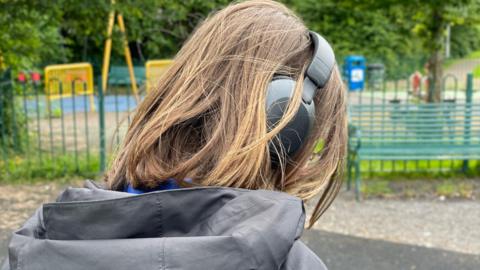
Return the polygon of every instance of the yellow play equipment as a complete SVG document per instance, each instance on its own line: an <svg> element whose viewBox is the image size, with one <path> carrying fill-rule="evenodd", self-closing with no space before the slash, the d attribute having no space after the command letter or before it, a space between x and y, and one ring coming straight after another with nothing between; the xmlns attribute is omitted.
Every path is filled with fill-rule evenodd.
<svg viewBox="0 0 480 270"><path fill-rule="evenodd" d="M3 71L4 67L4 61L3 56L1 50L0 53L0 72Z"/></svg>
<svg viewBox="0 0 480 270"><path fill-rule="evenodd" d="M94 100L93 93L94 95L93 69L90 63L76 63L72 64L50 65L45 67L44 71L45 83L45 91L49 109L51 100L67 97L70 97L74 95L87 95L89 96L91 112L95 110Z"/></svg>
<svg viewBox="0 0 480 270"><path fill-rule="evenodd" d="M115 21L115 12L113 8L112 8L109 17L107 32L107 38L105 44L103 63L102 72L102 88L104 92L107 90L108 83L108 79L110 60L112 45L112 36L113 28ZM129 72L131 82L132 90L136 99L138 103L139 101L138 90L134 72L130 50L128 46L128 41L127 39L125 26L122 14L117 14L117 19L119 28L122 33L124 46L124 52ZM115 3L115 0L111 0L112 7Z"/></svg>
<svg viewBox="0 0 480 270"><path fill-rule="evenodd" d="M147 61L145 65L146 79L146 86L147 94L151 89L154 85L155 85L157 81L166 70L172 65L173 61L174 60L167 59L163 59L165 60L151 60Z"/></svg>

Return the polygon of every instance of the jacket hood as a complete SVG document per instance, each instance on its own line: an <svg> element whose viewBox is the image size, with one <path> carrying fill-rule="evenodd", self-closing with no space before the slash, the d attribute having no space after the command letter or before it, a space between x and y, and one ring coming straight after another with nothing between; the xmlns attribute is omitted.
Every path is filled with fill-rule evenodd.
<svg viewBox="0 0 480 270"><path fill-rule="evenodd" d="M279 269L284 263L293 244L300 237L303 230L305 218L302 201L295 197L280 192L213 187L189 188L161 191L137 195L103 189L88 180L84 188L68 188L59 197L55 203L44 204L22 228L14 233L9 248L9 262L12 269L127 269Z"/></svg>

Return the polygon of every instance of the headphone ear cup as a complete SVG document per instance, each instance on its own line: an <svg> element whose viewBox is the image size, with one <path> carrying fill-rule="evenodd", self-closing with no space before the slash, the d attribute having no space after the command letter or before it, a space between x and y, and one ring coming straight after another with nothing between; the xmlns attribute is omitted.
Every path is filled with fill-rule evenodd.
<svg viewBox="0 0 480 270"><path fill-rule="evenodd" d="M270 143L270 155L274 164L278 163L282 159L291 158L301 147L308 137L314 118L314 106L312 101L309 105L302 100L299 109L294 117L277 135ZM292 79L287 77L282 77L276 78L269 84L267 95L267 119L268 129L271 130L277 125L284 115L286 111L294 91L296 82ZM279 156L279 154L284 155L286 156Z"/></svg>

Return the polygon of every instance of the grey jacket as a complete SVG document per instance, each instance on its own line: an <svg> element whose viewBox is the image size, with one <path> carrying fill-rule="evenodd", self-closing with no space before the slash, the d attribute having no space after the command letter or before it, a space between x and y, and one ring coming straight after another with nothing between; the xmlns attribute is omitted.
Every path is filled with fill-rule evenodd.
<svg viewBox="0 0 480 270"><path fill-rule="evenodd" d="M188 188L154 192L138 195L102 189L88 180L84 188L69 188L62 193L55 203L43 204L22 228L13 234L9 247L9 257L0 269L47 269L56 270L103 269L128 270L132 269L165 270L262 269L299 270L326 269L321 260L298 239L303 231L305 216L301 200L283 193L261 190L254 191L239 189L210 187L202 188Z"/></svg>

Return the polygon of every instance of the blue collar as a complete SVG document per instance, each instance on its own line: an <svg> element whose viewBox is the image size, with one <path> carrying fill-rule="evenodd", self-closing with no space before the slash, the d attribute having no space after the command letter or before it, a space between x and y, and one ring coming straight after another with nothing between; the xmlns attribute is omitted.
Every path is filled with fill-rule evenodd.
<svg viewBox="0 0 480 270"><path fill-rule="evenodd" d="M141 194L155 191L176 189L180 188L176 180L172 179L169 179L161 182L160 185L153 189L137 189L133 187L130 183L124 188L124 192L130 193L133 194Z"/></svg>

